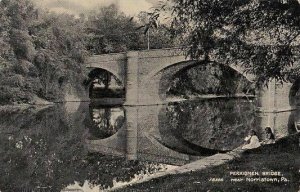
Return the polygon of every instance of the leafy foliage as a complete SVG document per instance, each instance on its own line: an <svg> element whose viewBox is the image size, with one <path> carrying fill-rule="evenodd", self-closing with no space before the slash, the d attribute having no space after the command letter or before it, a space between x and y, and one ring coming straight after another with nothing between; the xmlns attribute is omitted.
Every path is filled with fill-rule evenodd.
<svg viewBox="0 0 300 192"><path fill-rule="evenodd" d="M1 45L0 52L0 83L0 99L1 103L11 103L16 102L31 103L36 95L42 98L53 101L62 100L68 90L69 83L74 82L83 82L84 76L82 64L86 53L82 36L83 28L80 20L68 15L57 15L46 13L35 8L31 2L27 0L14 0L12 1L4 0L0 2L0 18L1 22L0 31L0 41ZM74 84L75 94L79 97L83 97L84 93L82 86Z"/></svg>
<svg viewBox="0 0 300 192"><path fill-rule="evenodd" d="M129 49L138 49L139 36L135 29L137 25L132 19L132 18L119 11L118 7L113 4L107 7L102 7L99 11L90 13L87 17L86 25L87 29L88 37L88 49L92 52L96 54L117 52L121 52L126 51Z"/></svg>
<svg viewBox="0 0 300 192"><path fill-rule="evenodd" d="M145 40L141 41L140 47L144 49L148 48L148 42L149 44L149 48L153 49L164 48L168 48L172 47L177 46L181 43L180 42L177 37L172 36L172 32L170 27L167 23L163 23L159 22L159 14L156 12L141 12L138 16L139 24L138 30L142 30L140 31L142 32L141 37Z"/></svg>
<svg viewBox="0 0 300 192"><path fill-rule="evenodd" d="M174 31L179 31L184 36L188 46L188 54L193 58L203 60L221 62L227 64L233 64L240 65L246 69L244 73L251 73L257 75L257 85L262 85L272 79L282 82L290 80L299 75L300 68L298 63L299 41L300 3L295 0L282 1L278 0L271 1L259 0L231 1L231 0L220 1L216 0L203 0L199 1L183 0L172 0L171 10L174 16L172 23Z"/></svg>
<svg viewBox="0 0 300 192"><path fill-rule="evenodd" d="M156 20L159 15L152 15L152 13L142 12L135 18L127 16L122 12L121 12L116 5L112 4L112 5L105 7L100 8L100 10L92 12L85 16L81 15L85 18L86 31L87 35L86 39L87 43L87 49L91 52L95 54L122 52L132 50L147 49L147 39L146 34L149 30L150 40L150 48L156 48L171 47L174 41L171 38L171 34L168 27L165 25L159 25Z"/></svg>

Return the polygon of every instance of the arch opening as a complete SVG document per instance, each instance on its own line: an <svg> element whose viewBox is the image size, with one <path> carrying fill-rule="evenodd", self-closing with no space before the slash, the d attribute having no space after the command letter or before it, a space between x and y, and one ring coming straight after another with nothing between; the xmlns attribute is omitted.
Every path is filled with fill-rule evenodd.
<svg viewBox="0 0 300 192"><path fill-rule="evenodd" d="M89 93L89 98L91 99L112 98L125 98L125 87L123 82L116 75L111 72L104 69L98 68L91 70L88 75L88 79L86 82L86 86Z"/></svg>
<svg viewBox="0 0 300 192"><path fill-rule="evenodd" d="M252 83L242 72L238 71L230 66L215 62L195 61L188 61L175 64L163 69L155 75L155 78L159 78L159 94L162 99L173 97L188 98L196 97L202 95L214 95L235 96L240 95L251 96L255 95L255 88Z"/></svg>

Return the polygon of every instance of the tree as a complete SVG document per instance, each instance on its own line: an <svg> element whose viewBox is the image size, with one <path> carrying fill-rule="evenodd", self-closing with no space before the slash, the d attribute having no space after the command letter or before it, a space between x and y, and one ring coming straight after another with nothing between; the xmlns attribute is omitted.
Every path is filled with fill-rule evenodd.
<svg viewBox="0 0 300 192"><path fill-rule="evenodd" d="M296 0L290 0L286 1L276 0L249 0L239 1L225 0L221 1L217 0L203 0L199 1L185 0L172 0L172 5L171 10L173 14L172 24L174 31L180 31L185 38L188 46L187 50L188 55L195 59L207 61L207 63L214 62L218 62L226 64L233 64L240 65L244 68L246 73L251 73L257 75L257 85L261 85L273 79L282 82L290 80L300 75L300 68L297 55L299 51L300 17L300 3Z"/></svg>
<svg viewBox="0 0 300 192"><path fill-rule="evenodd" d="M79 92L84 92L83 87L79 87L82 83L77 82L83 82L84 76L84 69L83 64L85 57L87 54L85 47L84 36L84 24L80 19L76 19L74 16L66 14L50 14L42 12L41 11L39 19L35 21L34 25L30 26L29 32L33 38L33 42L37 53L33 62L39 71L39 78L41 79L42 87L40 94L44 98L52 100L61 100L69 83L73 84L73 87Z"/></svg>
<svg viewBox="0 0 300 192"><path fill-rule="evenodd" d="M83 62L86 54L83 30L83 21L70 15L60 14L62 15L51 14L38 9L28 0L2 0L0 3L0 88L0 97L1 103L11 103L15 102L28 103L33 103L36 96L53 101L64 100L65 94L71 89L75 90L75 94L80 97L84 97L85 93L82 82L84 78ZM72 83L72 88L68 86Z"/></svg>
<svg viewBox="0 0 300 192"><path fill-rule="evenodd" d="M88 43L88 48L92 53L99 54L108 53L121 52L129 50L134 50L138 49L139 41L139 36L136 31L137 25L133 20L133 18L127 16L122 12L118 8L114 3L112 5L100 8L100 10L96 12L91 12L87 17L86 26L88 37L87 39Z"/></svg>
<svg viewBox="0 0 300 192"><path fill-rule="evenodd" d="M143 49L148 49L153 48L151 49L168 48L178 46L178 39L171 36L171 27L164 23L161 23L158 21L159 13L155 12L151 13L147 12L140 12L138 16L138 24L140 25L137 30L144 30L140 34L141 42L140 47Z"/></svg>
<svg viewBox="0 0 300 192"><path fill-rule="evenodd" d="M136 18L130 17L121 12L116 5L113 4L107 7L103 7L98 11L90 12L86 17L86 34L87 48L91 53L98 54L121 52L132 50L137 50L151 48L173 47L175 40L171 38L170 27L164 24L158 25L157 18L159 14L155 13L141 12ZM148 46L145 35L150 36L150 45ZM82 14L81 17L85 17Z"/></svg>

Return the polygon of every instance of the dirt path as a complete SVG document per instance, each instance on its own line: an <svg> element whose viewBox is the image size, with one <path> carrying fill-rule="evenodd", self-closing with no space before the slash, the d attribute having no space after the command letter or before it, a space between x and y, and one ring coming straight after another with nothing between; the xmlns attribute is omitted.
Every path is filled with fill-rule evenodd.
<svg viewBox="0 0 300 192"><path fill-rule="evenodd" d="M146 182L151 180L169 175L181 174L191 172L197 171L221 165L229 162L237 158L241 157L242 153L247 150L240 148L242 147L239 147L227 153L221 153L201 159L185 165L179 167L174 169L168 170L164 172L159 172L153 175L139 180L131 183L129 185L133 185ZM128 185L124 185L122 186L113 188L108 191L112 191L119 190L128 186Z"/></svg>

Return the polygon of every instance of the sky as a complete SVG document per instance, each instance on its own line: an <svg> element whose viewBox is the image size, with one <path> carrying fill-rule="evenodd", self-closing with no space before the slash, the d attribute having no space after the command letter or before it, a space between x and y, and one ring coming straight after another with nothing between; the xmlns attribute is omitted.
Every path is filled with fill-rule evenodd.
<svg viewBox="0 0 300 192"><path fill-rule="evenodd" d="M128 15L134 16L136 15L141 11L147 11L154 6L158 4L160 0L33 0L36 4L51 11L53 11L61 13L68 13L72 14L77 15L80 13L89 11L98 8L96 7L107 6L114 3L114 4L118 5L121 11Z"/></svg>

